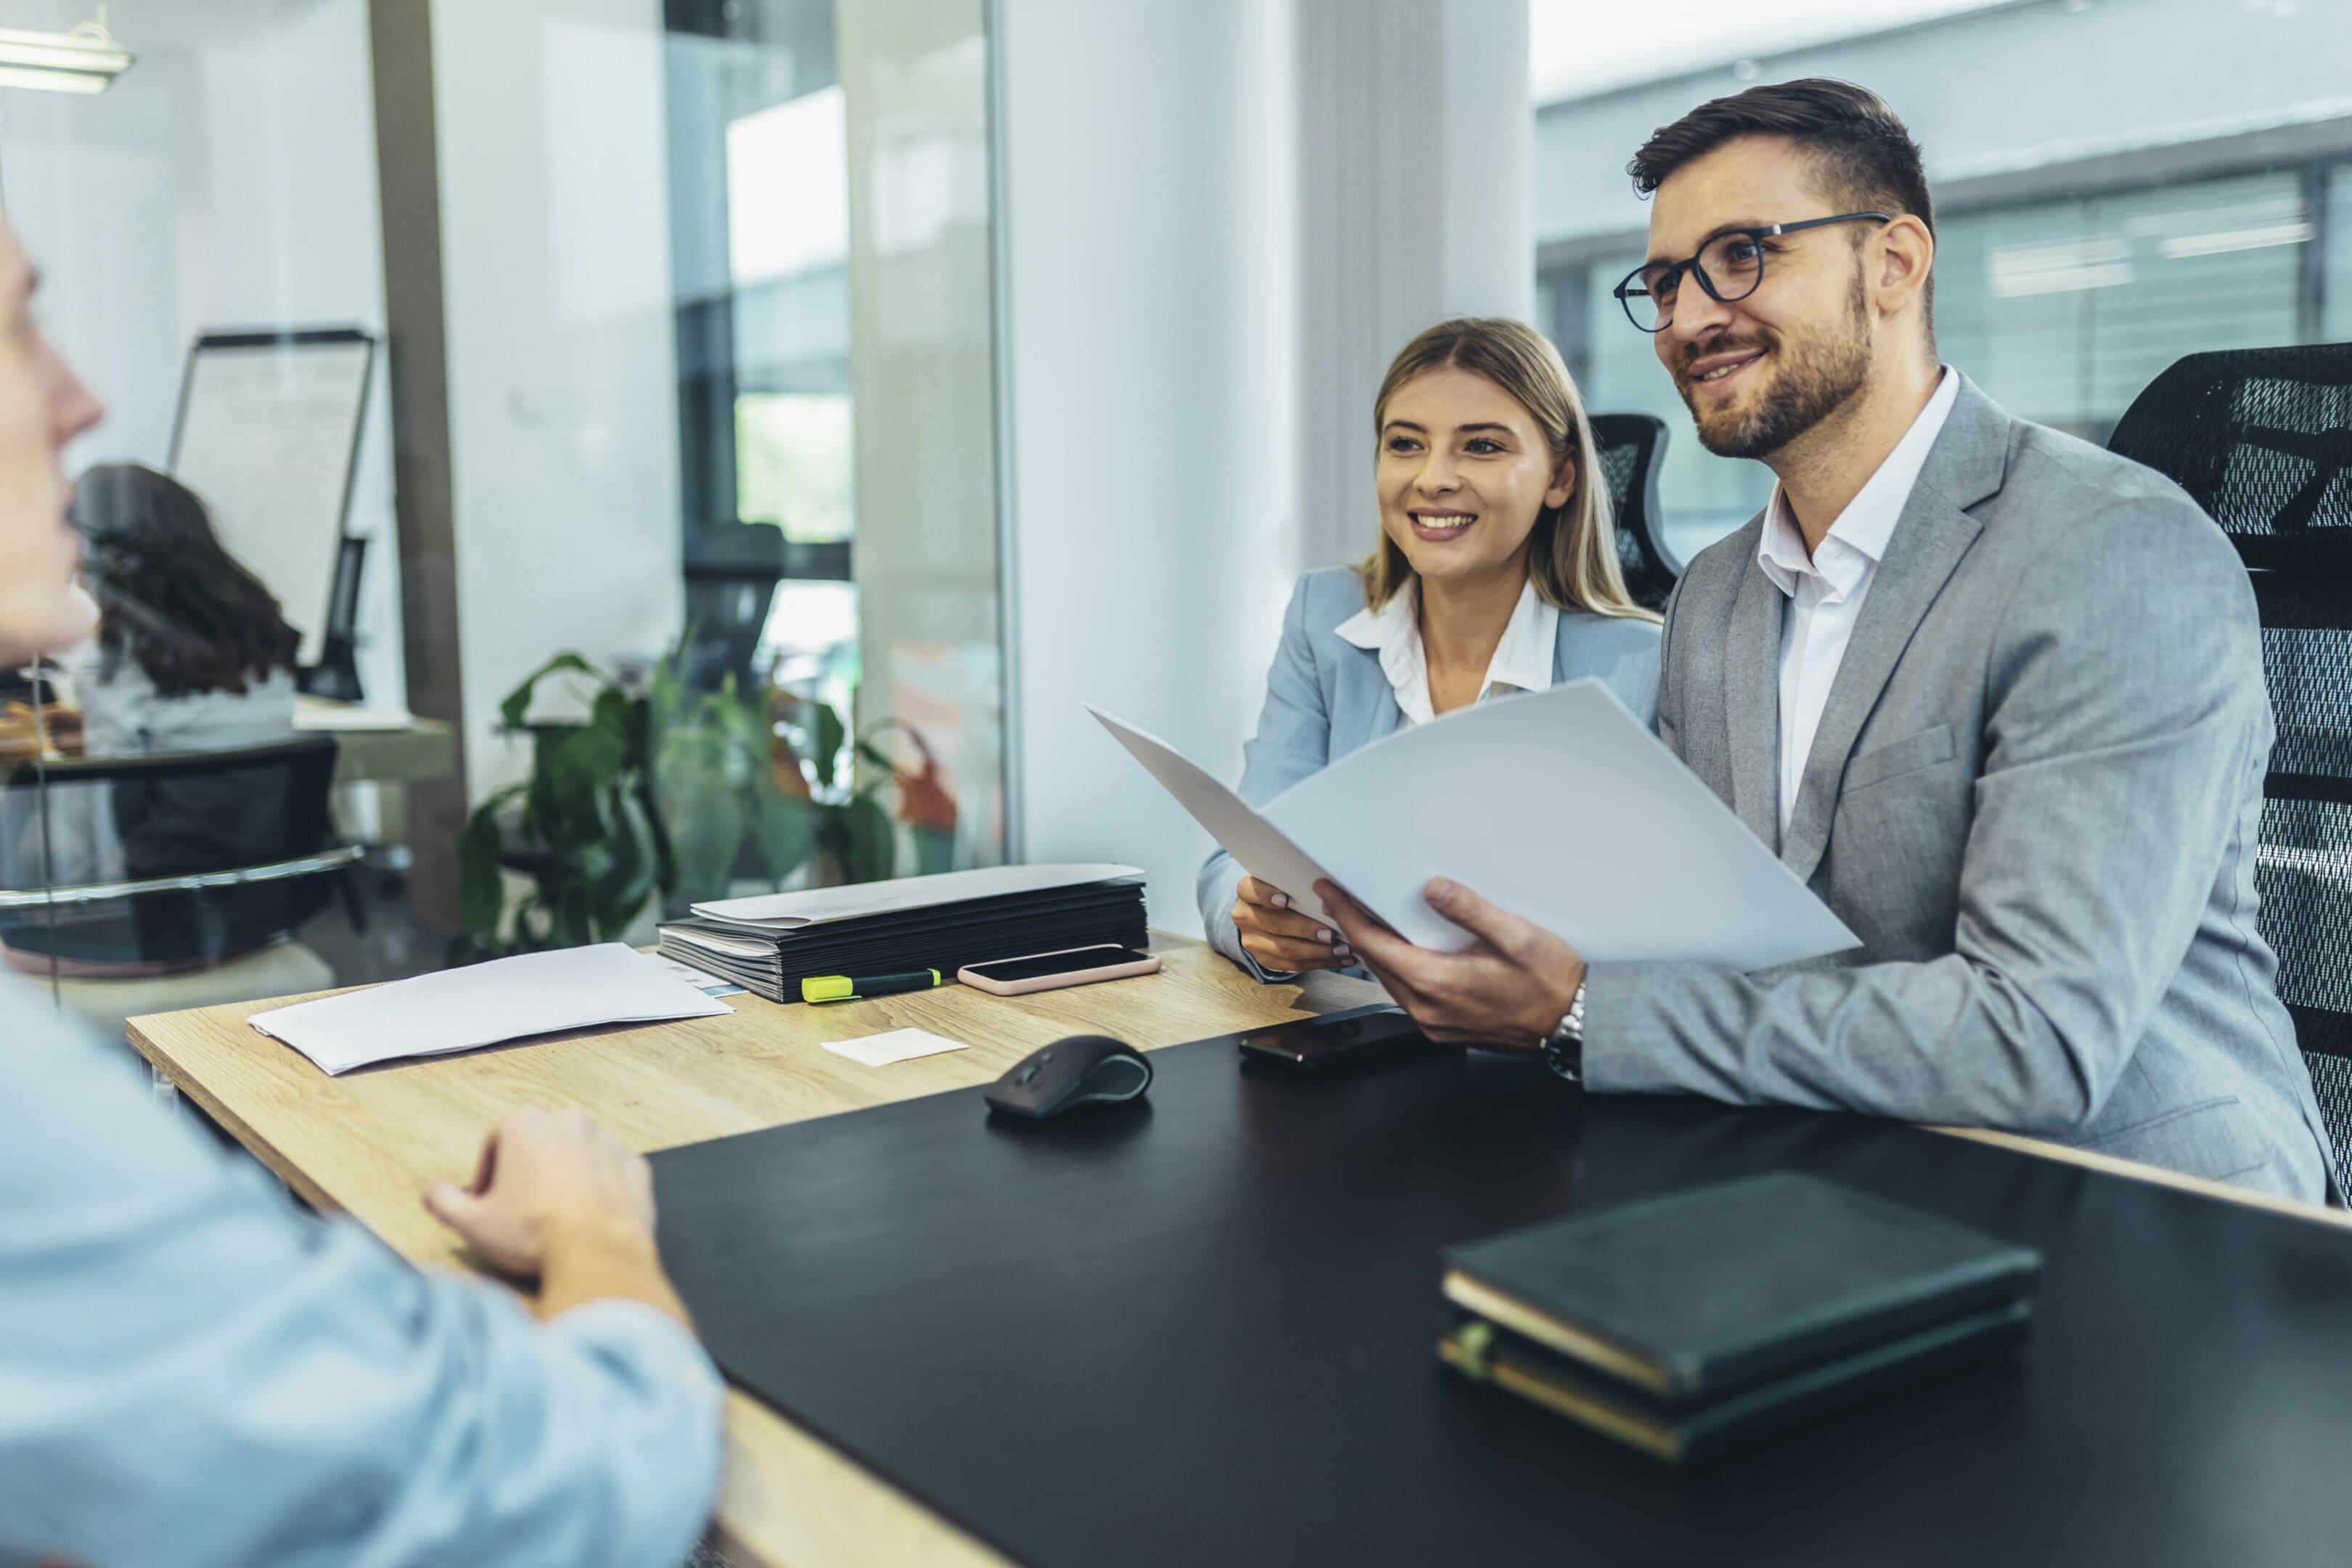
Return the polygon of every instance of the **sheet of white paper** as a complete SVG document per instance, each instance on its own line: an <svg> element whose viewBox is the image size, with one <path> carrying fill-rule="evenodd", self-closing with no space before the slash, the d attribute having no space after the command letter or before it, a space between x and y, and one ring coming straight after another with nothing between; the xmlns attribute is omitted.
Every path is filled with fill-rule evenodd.
<svg viewBox="0 0 2352 1568"><path fill-rule="evenodd" d="M909 1027L843 1041L825 1042L823 1048L875 1068L927 1056L968 1048L966 1044L920 1029Z"/></svg>
<svg viewBox="0 0 2352 1568"><path fill-rule="evenodd" d="M709 995L717 996L740 994L745 988L724 977L708 973L660 953L653 952L639 955L663 972L679 979Z"/></svg>
<svg viewBox="0 0 2352 1568"><path fill-rule="evenodd" d="M725 1015L732 1009L671 975L661 973L628 945L615 942L512 957L257 1013L250 1020L255 1028L294 1047L331 1075L387 1060L464 1050L536 1035L616 1023L640 1023Z"/></svg>
<svg viewBox="0 0 2352 1568"><path fill-rule="evenodd" d="M1261 814L1249 807L1238 795L1162 741L1087 704L1087 710L1217 841L1258 880L1286 892L1298 910L1311 919L1326 919L1326 912L1312 890L1317 880L1328 878L1346 889L1349 885L1328 871Z"/></svg>
<svg viewBox="0 0 2352 1568"><path fill-rule="evenodd" d="M1140 868L1115 864L1042 864L1003 866L694 904L692 912L707 918L753 922L785 931L823 922L927 908L959 901L1047 890L1123 877L1142 877Z"/></svg>
<svg viewBox="0 0 2352 1568"><path fill-rule="evenodd" d="M1591 961L1687 961L1752 971L1858 946L1852 931L1598 680L1586 679L1541 693L1486 703L1383 739L1342 758L1253 814L1277 837L1416 944L1459 951L1469 936L1427 907L1420 889L1443 874L1567 939ZM1282 885L1274 863L1253 863L1260 849L1218 837L1252 874Z"/></svg>

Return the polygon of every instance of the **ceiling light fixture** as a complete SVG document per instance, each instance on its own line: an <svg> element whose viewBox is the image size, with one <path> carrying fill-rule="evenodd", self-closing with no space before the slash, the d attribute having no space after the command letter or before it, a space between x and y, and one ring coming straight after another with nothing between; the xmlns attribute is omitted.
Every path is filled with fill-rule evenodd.
<svg viewBox="0 0 2352 1568"><path fill-rule="evenodd" d="M106 27L106 5L100 0L95 18L59 33L0 28L0 88L18 88L92 95L104 92L118 76L132 65L136 57L118 44Z"/></svg>

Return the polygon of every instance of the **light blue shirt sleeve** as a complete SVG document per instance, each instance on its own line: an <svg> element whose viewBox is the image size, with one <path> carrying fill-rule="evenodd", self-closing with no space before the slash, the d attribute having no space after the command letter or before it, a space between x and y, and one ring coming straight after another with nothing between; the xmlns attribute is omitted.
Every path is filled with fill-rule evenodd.
<svg viewBox="0 0 2352 1568"><path fill-rule="evenodd" d="M1330 721L1317 677L1306 616L1309 577L1301 576L1286 610L1282 636L1268 675L1267 691L1255 736L1244 746L1244 771L1236 791L1250 806L1258 807L1324 768L1329 761ZM1204 862L1195 882L1204 932L1212 946L1263 982L1294 979L1295 973L1265 970L1242 948L1232 912L1244 870L1229 853L1219 847ZM1284 889L1294 894L1312 889Z"/></svg>
<svg viewBox="0 0 2352 1568"><path fill-rule="evenodd" d="M617 1300L592 1303L541 1326L509 1296L484 1283L414 1270L352 1222L308 1219L264 1178L155 1104L129 1058L51 1015L48 997L17 982L0 982L0 1564L47 1555L96 1565L399 1568L470 1564L672 1568L690 1552L713 1505L721 1458L721 1382L690 1333L649 1306Z"/></svg>

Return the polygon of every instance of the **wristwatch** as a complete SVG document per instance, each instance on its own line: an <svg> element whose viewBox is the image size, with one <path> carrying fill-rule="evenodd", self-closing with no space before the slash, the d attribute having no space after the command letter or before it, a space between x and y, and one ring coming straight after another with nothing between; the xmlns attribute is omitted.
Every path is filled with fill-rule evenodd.
<svg viewBox="0 0 2352 1568"><path fill-rule="evenodd" d="M1543 1058L1555 1073L1570 1082L1581 1084L1584 1034L1586 984L1580 980L1572 998L1569 1010L1554 1029L1541 1043L1540 1048Z"/></svg>

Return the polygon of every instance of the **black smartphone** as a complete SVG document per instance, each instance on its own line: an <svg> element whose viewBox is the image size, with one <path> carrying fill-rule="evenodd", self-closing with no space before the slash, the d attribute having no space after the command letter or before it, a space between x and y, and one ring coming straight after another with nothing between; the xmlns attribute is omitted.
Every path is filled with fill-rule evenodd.
<svg viewBox="0 0 2352 1568"><path fill-rule="evenodd" d="M1441 1049L1424 1037L1410 1016L1400 1008L1386 1007L1368 1012L1351 1012L1327 1017L1301 1020L1243 1036L1238 1046L1244 1059L1291 1070L1322 1072L1343 1069L1412 1053Z"/></svg>

